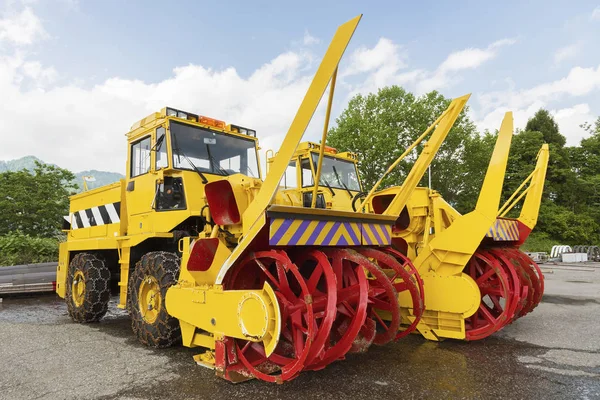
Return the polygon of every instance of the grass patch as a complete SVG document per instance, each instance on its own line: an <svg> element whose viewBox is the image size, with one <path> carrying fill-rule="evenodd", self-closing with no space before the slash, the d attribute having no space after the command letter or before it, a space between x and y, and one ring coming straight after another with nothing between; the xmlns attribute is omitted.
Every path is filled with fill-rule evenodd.
<svg viewBox="0 0 600 400"><path fill-rule="evenodd" d="M558 242L550 237L547 233L534 231L530 235L525 242L521 247L521 250L527 252L545 252L550 253L552 246L557 244Z"/></svg>

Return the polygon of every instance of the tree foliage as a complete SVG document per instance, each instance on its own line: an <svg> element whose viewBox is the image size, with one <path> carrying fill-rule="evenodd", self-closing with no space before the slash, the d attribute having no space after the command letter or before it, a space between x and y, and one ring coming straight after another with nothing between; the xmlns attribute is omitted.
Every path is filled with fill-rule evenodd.
<svg viewBox="0 0 600 400"><path fill-rule="evenodd" d="M525 127L525 131L536 132L542 133L545 143L558 145L556 146L560 148L564 147L566 143L566 138L561 134L560 134L558 125L548 111L544 109L539 109L530 120L529 119Z"/></svg>
<svg viewBox="0 0 600 400"><path fill-rule="evenodd" d="M78 187L73 182L74 175L67 170L37 162L33 172L23 170L14 172L8 171L0 173L0 235L5 235L11 232L20 232L24 234L39 237L49 237L60 231L63 216L68 214L69 206L68 196Z"/></svg>

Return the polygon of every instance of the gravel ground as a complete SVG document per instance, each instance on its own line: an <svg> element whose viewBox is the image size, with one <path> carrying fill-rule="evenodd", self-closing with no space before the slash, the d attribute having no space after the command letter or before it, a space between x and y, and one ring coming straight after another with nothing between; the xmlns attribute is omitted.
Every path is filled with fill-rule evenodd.
<svg viewBox="0 0 600 400"><path fill-rule="evenodd" d="M0 305L0 399L85 399L233 398L347 398L360 399L389 398L535 398L552 399L575 398L600 399L600 267L589 271L552 270L552 265L544 266L547 283L543 301L536 310L488 339L471 343L448 340L440 343L428 342L416 335L382 347L371 347L366 354L353 355L320 371L304 373L294 381L281 385L252 381L235 385L215 377L213 371L198 366L191 360L195 350L183 348L152 350L139 345L131 333L128 317L112 303L107 317L99 324L79 325L70 322L64 303L54 295L33 297L5 298Z"/></svg>

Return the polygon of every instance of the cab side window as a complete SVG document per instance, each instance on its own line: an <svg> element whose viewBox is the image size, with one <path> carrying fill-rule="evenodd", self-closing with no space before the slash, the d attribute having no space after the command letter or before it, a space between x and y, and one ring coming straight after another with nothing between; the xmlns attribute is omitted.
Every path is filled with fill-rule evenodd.
<svg viewBox="0 0 600 400"><path fill-rule="evenodd" d="M297 173L296 161L294 159L288 166L280 184L280 186L282 186L287 189L288 188L297 188L297 177L296 173Z"/></svg>
<svg viewBox="0 0 600 400"><path fill-rule="evenodd" d="M168 167L167 148L165 134L165 127L158 127L156 130L156 141L155 148L156 152L155 169L157 170Z"/></svg>
<svg viewBox="0 0 600 400"><path fill-rule="evenodd" d="M314 178L313 173L311 167L310 159L306 158L302 159L301 163L302 173L302 186L305 187L309 187L314 186Z"/></svg>
<svg viewBox="0 0 600 400"><path fill-rule="evenodd" d="M147 173L150 169L151 139L150 137L146 137L136 142L131 145L131 178Z"/></svg>

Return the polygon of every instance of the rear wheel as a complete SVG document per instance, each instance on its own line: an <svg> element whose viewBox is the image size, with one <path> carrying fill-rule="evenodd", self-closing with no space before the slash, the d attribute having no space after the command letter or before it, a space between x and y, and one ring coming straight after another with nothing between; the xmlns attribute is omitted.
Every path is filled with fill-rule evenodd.
<svg viewBox="0 0 600 400"><path fill-rule="evenodd" d="M74 256L69 265L69 269L66 288L66 300L68 312L73 321L82 323L97 322L106 314L110 297L110 282L111 274L109 269L105 265L104 261L89 253L81 253Z"/></svg>
<svg viewBox="0 0 600 400"><path fill-rule="evenodd" d="M159 251L146 253L138 263L129 281L128 307L132 320L132 330L140 342L150 347L160 348L169 347L181 340L181 332L178 320L168 314L165 304L166 293L169 287L177 282L180 266L180 260L177 254Z"/></svg>

